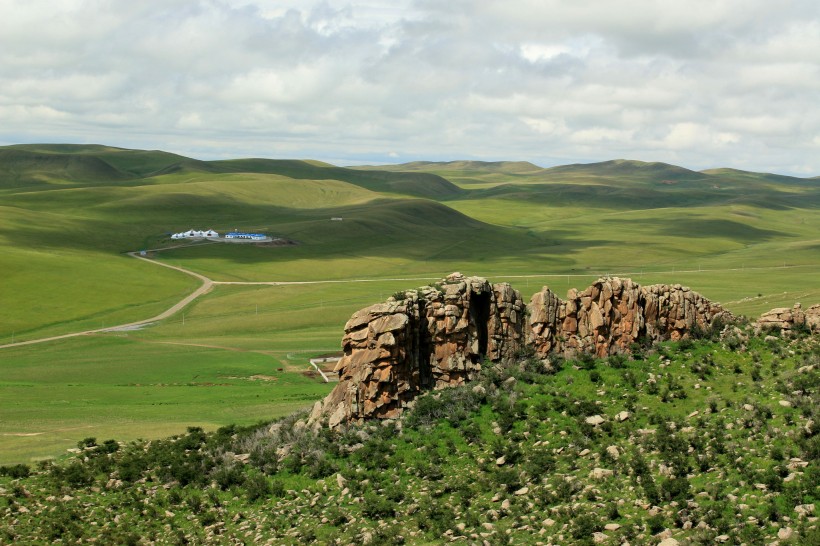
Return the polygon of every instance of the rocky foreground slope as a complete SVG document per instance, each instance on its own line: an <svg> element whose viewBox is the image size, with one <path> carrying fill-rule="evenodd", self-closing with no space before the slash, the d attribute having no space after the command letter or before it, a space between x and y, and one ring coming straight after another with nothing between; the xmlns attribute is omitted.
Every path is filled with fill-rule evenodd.
<svg viewBox="0 0 820 546"><path fill-rule="evenodd" d="M726 329L721 339L710 331L703 340L682 340L603 359L584 354L567 361L553 355L549 369L540 358L530 356L485 366L476 382L423 394L397 419L366 422L332 429L306 427L303 412L258 427L224 427L211 434L192 426L185 435L147 442L81 440L75 454L57 462L0 467L0 544L326 544L331 545L432 544L566 546L711 546L715 545L790 546L820 544L820 338L794 322L789 337L775 329L756 335L750 324Z"/></svg>
<svg viewBox="0 0 820 546"><path fill-rule="evenodd" d="M332 428L344 423L371 418L394 418L422 391L459 385L476 377L484 361L499 362L527 349L544 360L555 354L570 357L585 353L601 357L629 352L634 344L680 339L695 331L705 331L732 318L730 313L687 287L661 284L643 287L629 279L601 278L583 291L571 290L563 301L546 287L532 296L528 305L524 304L521 294L507 283L491 283L483 278L453 273L436 285L398 293L386 301L357 311L346 324L342 345L345 354L336 367L341 381L326 399L316 404L311 415L312 423L324 421Z"/></svg>

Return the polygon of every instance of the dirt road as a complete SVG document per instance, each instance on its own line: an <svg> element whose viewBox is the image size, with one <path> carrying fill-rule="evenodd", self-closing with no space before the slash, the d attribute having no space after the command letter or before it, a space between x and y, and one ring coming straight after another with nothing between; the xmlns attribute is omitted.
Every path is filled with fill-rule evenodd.
<svg viewBox="0 0 820 546"><path fill-rule="evenodd" d="M182 268L146 258L135 252L129 252L132 257L158 265L176 270L192 276L202 281L202 285L189 295L168 309L156 316L146 319L110 327L88 330L55 336L0 345L0 349L41 343L97 333L131 329L165 319L175 314L197 298L211 290L214 283L210 278Z"/></svg>

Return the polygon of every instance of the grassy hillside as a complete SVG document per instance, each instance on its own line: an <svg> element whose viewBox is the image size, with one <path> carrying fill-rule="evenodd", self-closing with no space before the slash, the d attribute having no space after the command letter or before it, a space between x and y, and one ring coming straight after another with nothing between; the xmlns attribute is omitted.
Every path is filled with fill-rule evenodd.
<svg viewBox="0 0 820 546"><path fill-rule="evenodd" d="M210 164L229 172L245 172L279 174L293 179L336 180L347 182L373 191L437 199L457 196L462 190L447 180L434 174L381 171L379 170L357 171L312 161L258 159L245 159L209 162Z"/></svg>
<svg viewBox="0 0 820 546"><path fill-rule="evenodd" d="M352 169L311 161L255 159L203 161L160 151L130 150L103 146L29 145L0 148L0 268L5 274L0 290L0 344L114 325L152 317L193 291L199 282L184 274L130 258L124 252L155 248L154 260L191 269L222 282L301 282L318 283L271 286L219 285L189 308L166 321L122 335L125 353L150 342L194 343L222 348L228 358L243 358L247 351L267 351L295 372L306 370L306 356L337 350L342 326L351 313L402 288L436 280L454 271L510 282L527 297L545 284L561 294L571 287L582 288L602 274L619 274L644 284L681 282L739 313L754 315L773 307L820 302L817 277L820 224L820 181L723 169L698 172L664 164L618 161L544 169L524 162L473 162L427 163ZM196 244L172 242L167 235L191 228L260 231L297 242L287 246ZM67 435L47 446L35 436L15 436L13 453L27 458L52 455L77 440ZM79 356L117 367L126 362L103 344L76 342L67 343L66 363ZM132 424L112 419L97 426L117 437L158 437L164 429L157 423ZM0 366L37 368L43 345L2 350ZM254 408L255 394L243 389L230 403ZM171 353L183 370L196 365L197 354ZM17 434L39 433L38 420L19 420ZM85 391L65 388L63 398L73 404L85 399ZM60 412L47 425L56 431L74 425L60 423ZM79 373L64 384L86 384L87 375ZM4 392L0 385L0 413L10 410ZM131 411L108 398L113 414ZM168 428L181 426L168 411ZM230 423L210 419L206 429Z"/></svg>
<svg viewBox="0 0 820 546"><path fill-rule="evenodd" d="M741 333L723 340L665 344L656 351L603 360L553 361L551 370L526 357L504 366L485 366L480 382L423 396L399 422L355 426L333 433L299 426L300 413L263 426L225 427L210 435L195 427L163 441L125 443L88 436L78 442L78 454L56 464L0 466L0 540L18 543L97 540L114 543L174 543L249 542L347 544L431 544L446 540L496 544L617 544L656 545L668 537L683 545L742 544L817 544L820 536L816 514L820 495L820 398L820 349L816 338L766 339Z"/></svg>

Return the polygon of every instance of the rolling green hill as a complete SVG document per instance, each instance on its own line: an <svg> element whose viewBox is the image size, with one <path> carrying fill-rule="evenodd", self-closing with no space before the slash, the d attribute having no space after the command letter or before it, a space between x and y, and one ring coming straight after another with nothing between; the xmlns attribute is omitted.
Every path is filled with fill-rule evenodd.
<svg viewBox="0 0 820 546"><path fill-rule="evenodd" d="M434 174L384 171L378 170L353 170L311 161L256 159L218 161L210 163L229 172L244 172L278 174L294 179L329 180L337 180L347 182L374 191L435 199L453 197L462 193L459 188L445 179Z"/></svg>
<svg viewBox="0 0 820 546"><path fill-rule="evenodd" d="M149 249L152 260L189 269L221 282L296 282L309 284L218 286L173 317L135 332L96 334L93 339L115 337L123 341L120 351L140 355L145 344L207 346L221 354L212 361L228 363L253 350L269 356L257 361L260 370L305 371L306 357L337 350L342 326L351 313L413 283L435 281L454 271L510 282L527 297L545 284L559 293L608 273L636 279L643 284L680 282L742 314L754 315L773 307L819 303L820 180L723 169L696 172L671 165L622 160L544 169L525 162L420 162L395 166L344 168L314 161L247 159L204 161L161 151L133 150L93 145L25 145L0 148L0 340L2 344L110 326L153 317L193 291L198 282L184 274L126 256L127 251ZM67 410L14 424L14 452L30 458L49 455L73 442L58 433L79 418ZM258 231L296 243L285 246L172 242L169 235L189 228ZM137 365L139 360L118 359L107 344L65 341L64 367L86 358L112 366ZM109 433L153 437L181 428L179 421L137 421L128 425L111 418L98 426ZM47 367L39 345L0 352L0 366ZM85 371L59 388L66 408L80 407L92 392L68 387L88 382ZM146 392L159 404L170 407L189 395L164 389L157 380ZM256 391L225 387L232 404L257 408ZM176 352L181 369L195 369L197 354ZM133 408L108 396L110 415L128 414ZM0 384L0 422L8 422L10 411ZM307 402L295 398L289 410Z"/></svg>
<svg viewBox="0 0 820 546"><path fill-rule="evenodd" d="M96 156L41 153L9 148L0 150L0 189L12 189L27 190L48 188L52 185L87 185L97 182L111 183L128 179L128 175L118 170L102 159Z"/></svg>

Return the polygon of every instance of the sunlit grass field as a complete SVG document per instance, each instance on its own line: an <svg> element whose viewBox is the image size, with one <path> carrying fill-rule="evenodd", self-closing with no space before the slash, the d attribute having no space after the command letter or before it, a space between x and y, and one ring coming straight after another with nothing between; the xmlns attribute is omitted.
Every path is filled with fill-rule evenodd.
<svg viewBox="0 0 820 546"><path fill-rule="evenodd" d="M182 273L131 258L126 251L158 248L152 259L189 269L223 282L317 281L313 284L263 285L220 285L171 318L136 331L108 333L44 344L0 349L0 463L57 455L84 437L115 438L159 437L193 425L209 427L269 419L320 398L331 387L305 375L308 357L338 350L344 323L355 310L384 299L397 290L428 284L454 271L512 283L526 298L546 284L560 295L572 287L582 288L603 274L630 276L640 283L682 283L738 313L753 316L773 307L820 303L819 181L731 171L696 173L668 165L625 162L543 169L527 164L416 164L389 168L343 169L313 162L255 160L202 162L172 154L91 147L31 147L0 148L0 263L0 344L114 325L153 317L195 289L199 281ZM174 248L167 234L191 228L260 231L296 242L285 246L189 244ZM272 374L277 381L250 380L251 376Z"/></svg>

